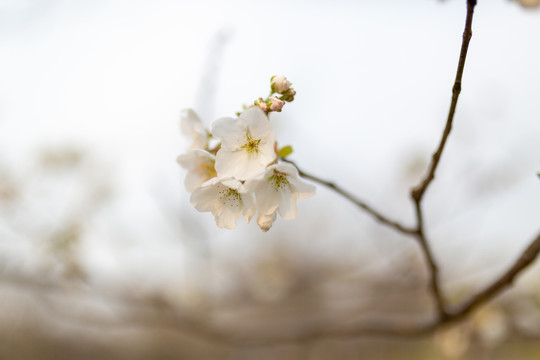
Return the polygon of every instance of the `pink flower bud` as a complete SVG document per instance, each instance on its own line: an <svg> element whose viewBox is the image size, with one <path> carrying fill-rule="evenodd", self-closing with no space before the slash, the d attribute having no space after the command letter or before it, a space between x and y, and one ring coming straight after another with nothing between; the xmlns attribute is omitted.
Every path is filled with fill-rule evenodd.
<svg viewBox="0 0 540 360"><path fill-rule="evenodd" d="M277 93L282 94L289 90L291 84L287 79L285 76L273 76L271 79L271 87L272 91Z"/></svg>
<svg viewBox="0 0 540 360"><path fill-rule="evenodd" d="M283 100L281 100L274 96L271 96L268 101L268 104L270 111L282 112L281 111L285 103Z"/></svg>
<svg viewBox="0 0 540 360"><path fill-rule="evenodd" d="M296 93L294 89L290 88L284 93L283 94L280 98L282 100L288 102L292 102Z"/></svg>
<svg viewBox="0 0 540 360"><path fill-rule="evenodd" d="M259 108L265 112L266 114L269 111L267 103L265 102L263 98L259 98L254 102L254 106Z"/></svg>

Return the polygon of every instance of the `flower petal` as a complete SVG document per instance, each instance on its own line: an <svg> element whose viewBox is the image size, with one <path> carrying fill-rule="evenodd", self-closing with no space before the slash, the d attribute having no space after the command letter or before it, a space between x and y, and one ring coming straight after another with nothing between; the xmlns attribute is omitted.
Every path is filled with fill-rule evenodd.
<svg viewBox="0 0 540 360"><path fill-rule="evenodd" d="M288 179L294 191L298 193L298 199L302 199L301 200L309 198L315 195L316 188L315 186L304 181L299 178L297 178L289 177Z"/></svg>
<svg viewBox="0 0 540 360"><path fill-rule="evenodd" d="M285 220L291 220L297 218L297 206L296 202L297 198L296 194L291 193L290 189L285 189L280 191L281 197L281 201L279 206L278 211L281 217Z"/></svg>
<svg viewBox="0 0 540 360"><path fill-rule="evenodd" d="M281 196L280 191L273 188L273 184L268 179L263 179L258 182L254 189L256 196L256 204L258 212L267 214L275 211L278 207L281 201Z"/></svg>
<svg viewBox="0 0 540 360"><path fill-rule="evenodd" d="M261 169L257 164L252 164L247 153L240 151L231 151L221 148L216 155L216 162L215 166L218 176L223 177L235 177L238 179L242 180L246 179Z"/></svg>
<svg viewBox="0 0 540 360"><path fill-rule="evenodd" d="M198 148L202 149L206 147L208 139L208 135L206 129L200 119L195 112L191 109L183 109L180 116L182 133L193 140L191 147L194 148Z"/></svg>
<svg viewBox="0 0 540 360"><path fill-rule="evenodd" d="M225 207L217 208L213 214L215 218L216 223L219 228L234 229L236 228L236 224L239 213L233 211L229 208Z"/></svg>
<svg viewBox="0 0 540 360"><path fill-rule="evenodd" d="M239 119L242 120L249 130L251 135L255 138L259 139L264 137L271 131L271 127L268 118L264 112L260 108L256 107L252 107L247 109L242 113L240 115Z"/></svg>
<svg viewBox="0 0 540 360"><path fill-rule="evenodd" d="M246 223L249 223L254 215L256 210L255 209L255 204L254 197L253 193L242 193L242 200L244 209L243 216L244 219Z"/></svg>
<svg viewBox="0 0 540 360"><path fill-rule="evenodd" d="M222 140L222 148L224 147L228 149L232 147L234 148L244 137L245 131L245 127L240 119L225 117L226 118L221 118L214 121L211 126L212 130L212 135L216 138Z"/></svg>
<svg viewBox="0 0 540 360"><path fill-rule="evenodd" d="M214 207L214 203L217 197L217 192L215 187L209 186L203 186L194 190L190 198L190 201L197 210L201 212L207 212L212 211Z"/></svg>

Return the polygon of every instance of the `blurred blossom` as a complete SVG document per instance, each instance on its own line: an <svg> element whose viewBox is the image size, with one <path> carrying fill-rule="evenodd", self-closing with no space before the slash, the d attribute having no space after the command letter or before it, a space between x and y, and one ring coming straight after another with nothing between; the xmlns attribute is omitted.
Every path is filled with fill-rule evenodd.
<svg viewBox="0 0 540 360"><path fill-rule="evenodd" d="M452 359L458 359L462 357L470 347L470 329L462 324L455 325L435 331L434 339L436 344L445 356Z"/></svg>
<svg viewBox="0 0 540 360"><path fill-rule="evenodd" d="M208 146L209 134L207 130L198 116L192 109L184 109L181 113L180 120L181 118L181 129L184 135L188 137L192 141L191 148L196 149L207 149Z"/></svg>
<svg viewBox="0 0 540 360"><path fill-rule="evenodd" d="M215 156L204 150L198 149L192 149L189 153L180 155L177 158L177 162L183 167L188 170L188 172L185 178L185 186L187 191L191 192L208 180L212 178L216 177L215 162Z"/></svg>
<svg viewBox="0 0 540 360"><path fill-rule="evenodd" d="M516 0L514 1L518 1L521 5L525 7L530 8L538 7L540 4L540 0Z"/></svg>
<svg viewBox="0 0 540 360"><path fill-rule="evenodd" d="M509 328L507 317L503 310L495 305L489 305L480 309L473 315L471 320L474 331L478 334L483 345L487 347L492 347L500 344L508 336Z"/></svg>

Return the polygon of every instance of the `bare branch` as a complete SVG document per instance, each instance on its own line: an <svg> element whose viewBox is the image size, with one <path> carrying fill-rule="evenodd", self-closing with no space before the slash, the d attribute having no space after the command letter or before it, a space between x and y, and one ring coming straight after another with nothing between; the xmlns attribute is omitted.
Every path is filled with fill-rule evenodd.
<svg viewBox="0 0 540 360"><path fill-rule="evenodd" d="M511 267L491 284L474 296L451 315L454 317L463 317L478 307L496 296L512 284L516 278L522 271L533 263L540 253L540 233L529 245Z"/></svg>
<svg viewBox="0 0 540 360"><path fill-rule="evenodd" d="M294 165L298 169L300 176L313 181L329 188L338 193L371 215L379 222L405 234L416 234L416 229L409 228L396 221L391 220L387 217L350 193L332 182L321 179L302 170L292 161L284 158L280 159Z"/></svg>
<svg viewBox="0 0 540 360"><path fill-rule="evenodd" d="M455 81L452 90L452 98L445 128L441 139L438 148L432 156L432 160L428 172L422 181L412 190L411 194L415 201L420 202L427 188L434 178L435 173L452 127L453 120L457 103L461 89L461 85L463 72L467 53L470 40L472 36L472 23L474 8L476 4L476 0L467 0L467 12L465 28L464 32Z"/></svg>
<svg viewBox="0 0 540 360"><path fill-rule="evenodd" d="M438 267L431 250L424 229L424 224L421 203L424 194L428 186L434 179L435 173L451 130L456 107L461 89L461 84L464 67L469 44L472 34L472 22L476 0L468 0L466 20L456 75L455 81L452 90L452 98L446 124L439 144L437 149L432 156L432 160L428 172L419 185L412 189L411 194L414 203L417 222L416 238L424 255L429 272L429 282L431 291L441 320L447 319L448 315L439 283Z"/></svg>

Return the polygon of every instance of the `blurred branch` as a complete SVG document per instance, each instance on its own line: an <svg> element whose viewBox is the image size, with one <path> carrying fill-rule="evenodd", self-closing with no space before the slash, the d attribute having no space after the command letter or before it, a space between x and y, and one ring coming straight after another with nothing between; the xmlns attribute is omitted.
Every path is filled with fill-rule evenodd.
<svg viewBox="0 0 540 360"><path fill-rule="evenodd" d="M405 234L412 234L416 233L416 229L412 229L400 224L399 222L391 220L387 217L350 193L332 182L321 179L302 170L292 161L285 158L280 159L295 166L298 170L300 176L313 181L329 188L338 193L374 217L379 222Z"/></svg>
<svg viewBox="0 0 540 360"><path fill-rule="evenodd" d="M33 275L26 275L0 270L0 283L32 290L38 303L50 309L47 313L62 317L62 319L108 329L115 328L130 328L137 326L146 328L169 329L188 337L193 337L212 342L230 346L254 347L296 344L324 339L347 339L360 336L389 337L398 337L403 338L425 336L437 329L462 320L482 305L496 297L516 281L518 276L536 260L540 253L540 232L506 271L481 290L453 310L449 310L446 317L435 318L430 321L399 323L383 321L336 327L326 326L309 331L295 334L279 333L262 334L257 332L242 333L238 331L217 329L213 324L214 313L202 312L196 315L188 309L179 307L160 294L138 295L127 295L122 291L111 291L103 288L89 287L86 282L64 283L42 277L38 279ZM81 302L84 306L82 311L57 301L51 301L44 295L54 295L63 296L68 302ZM102 304L104 299L109 306L106 315L100 315L90 307L88 301L93 298L99 300L97 304Z"/></svg>
<svg viewBox="0 0 540 360"><path fill-rule="evenodd" d="M279 345L289 343L307 342L322 339L343 339L361 336L404 337L402 338L423 336L431 333L437 329L462 320L481 305L493 299L514 282L519 274L534 262L540 252L540 232L508 270L496 279L483 290L474 295L455 310L447 312L446 317L440 317L432 321L413 324L377 323L339 329L325 328L306 333L294 335L278 335L274 337L268 336L263 339L259 338L234 336L227 334L224 342L247 346L262 346Z"/></svg>
<svg viewBox="0 0 540 360"><path fill-rule="evenodd" d="M455 312L450 315L454 318L465 316L478 307L492 299L509 286L512 285L516 278L521 272L535 261L540 252L540 235L539 233L535 239L534 239L510 268L502 275L491 284L474 296L467 302L463 305Z"/></svg>
<svg viewBox="0 0 540 360"><path fill-rule="evenodd" d="M110 328L122 328L135 326L165 328L178 332L185 336L198 338L229 346L255 347L278 346L289 344L297 344L324 339L348 339L360 336L409 338L425 336L440 328L462 320L481 305L493 299L513 283L522 272L535 261L540 252L540 232L508 270L453 311L449 311L446 317L423 322L402 324L383 321L337 328L325 326L312 331L295 334L262 334L252 332L241 334L232 330L223 331L212 326L211 317L190 315L189 311L183 310L171 304L164 298L159 296L149 297L120 296L98 289L92 289L91 294L107 297L107 303L120 303L122 311L116 312L114 318L98 316L86 308L84 312L70 312L69 307L47 302L40 299L39 303L46 306L54 313L72 321L81 321L88 325ZM37 293L58 293L73 300L76 291L66 292L66 287L50 281L46 282L31 277L5 273L0 276L2 282L33 289Z"/></svg>

